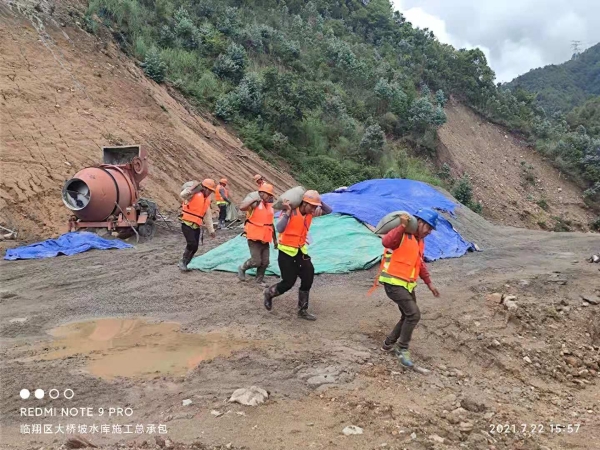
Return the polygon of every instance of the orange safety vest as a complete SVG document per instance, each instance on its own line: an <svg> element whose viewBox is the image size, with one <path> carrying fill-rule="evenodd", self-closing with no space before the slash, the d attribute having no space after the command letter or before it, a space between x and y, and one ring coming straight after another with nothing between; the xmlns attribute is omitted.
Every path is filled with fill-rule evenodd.
<svg viewBox="0 0 600 450"><path fill-rule="evenodd" d="M210 206L210 197L206 198L202 193L196 193L188 202L184 202L182 206L182 213L181 218L182 220L192 222L200 226L203 224L203 219Z"/></svg>
<svg viewBox="0 0 600 450"><path fill-rule="evenodd" d="M384 252L382 262L382 269L380 277L380 281L386 278L396 278L411 283L415 282L418 278L423 260L424 250L424 240L419 240L412 234L405 233L398 248L392 251L387 248Z"/></svg>
<svg viewBox="0 0 600 450"><path fill-rule="evenodd" d="M271 243L273 240L273 229L274 211L271 204L260 201L258 205L253 210L246 220L244 228L247 240L259 241L266 243Z"/></svg>
<svg viewBox="0 0 600 450"><path fill-rule="evenodd" d="M423 240L419 240L412 234L405 233L398 248L392 251L391 249L384 249L379 272L374 281L374 284L368 292L369 296L375 291L380 282L394 285L398 285L406 287L411 292L410 285L416 282L419 275L421 266L423 262L425 244Z"/></svg>
<svg viewBox="0 0 600 450"><path fill-rule="evenodd" d="M229 197L229 192L226 186L219 185L215 191L215 201L218 203L225 203L225 201L221 195L220 193L220 189L223 188L225 191L225 195L228 199Z"/></svg>
<svg viewBox="0 0 600 450"><path fill-rule="evenodd" d="M295 213L293 212L283 233L279 234L279 244L295 248L301 248L306 244L308 232L311 225L313 216L311 214L304 216L301 214L299 208L296 208Z"/></svg>

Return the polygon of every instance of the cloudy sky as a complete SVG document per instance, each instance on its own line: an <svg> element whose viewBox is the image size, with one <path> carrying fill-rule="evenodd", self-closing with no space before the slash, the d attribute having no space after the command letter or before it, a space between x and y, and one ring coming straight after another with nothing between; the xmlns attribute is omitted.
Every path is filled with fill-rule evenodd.
<svg viewBox="0 0 600 450"><path fill-rule="evenodd" d="M600 0L397 0L391 0L395 7L416 27L430 29L440 41L450 44L458 48L468 48L479 47L486 55L488 62L496 74L497 81L509 81L533 68L560 63L570 59L572 54L571 41L579 40L583 49L600 42Z"/></svg>

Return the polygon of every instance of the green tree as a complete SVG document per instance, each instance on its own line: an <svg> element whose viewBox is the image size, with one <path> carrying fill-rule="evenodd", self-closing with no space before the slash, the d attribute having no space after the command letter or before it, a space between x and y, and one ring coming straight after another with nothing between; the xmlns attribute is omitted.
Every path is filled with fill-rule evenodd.
<svg viewBox="0 0 600 450"><path fill-rule="evenodd" d="M226 53L219 55L213 66L213 72L221 78L228 79L236 83L242 79L247 65L247 56L243 47L232 42L228 47Z"/></svg>
<svg viewBox="0 0 600 450"><path fill-rule="evenodd" d="M159 52L156 47L152 47L147 53L142 67L146 75L158 83L162 83L164 81L167 68L165 64L162 60Z"/></svg>
<svg viewBox="0 0 600 450"><path fill-rule="evenodd" d="M365 132L360 142L360 148L367 162L374 164L378 163L383 154L383 149L386 141L385 136L379 124L375 124L366 128Z"/></svg>

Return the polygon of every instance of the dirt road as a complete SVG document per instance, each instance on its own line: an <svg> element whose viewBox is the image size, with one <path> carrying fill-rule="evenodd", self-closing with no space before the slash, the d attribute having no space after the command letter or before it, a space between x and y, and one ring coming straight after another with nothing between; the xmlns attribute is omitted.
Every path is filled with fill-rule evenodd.
<svg viewBox="0 0 600 450"><path fill-rule="evenodd" d="M598 265L584 261L600 243L596 234L547 233L495 227L467 212L456 220L463 233L479 238L484 251L429 265L442 297L435 299L422 287L418 292L423 318L414 335L413 358L432 373L403 372L394 357L378 350L382 340L399 316L381 289L371 297L365 296L376 272L358 272L345 276L318 276L310 300L318 321L310 324L295 318L295 296L291 293L276 300L272 314L262 308L259 288L249 282L240 284L232 273L180 273L175 265L184 244L179 233L160 232L154 240L130 250L89 252L81 255L37 261L4 262L0 263L2 367L1 413L3 449L58 448L70 435L21 434L23 424L76 425L72 430L98 445L147 441L154 448L154 434L124 434L126 425L166 425L168 440L233 448L268 449L343 448L591 449L600 442L600 395L599 382L600 307L584 303L579 295L597 296L600 287ZM94 408L95 417L20 417L20 407ZM272 394L265 404L252 408L226 402L235 389L257 385ZM34 399L34 390L73 389L73 399ZM494 293L516 295L518 307L509 314ZM130 416L99 416L98 408L132 408ZM80 425L111 424L110 433L90 433ZM363 428L363 435L343 436L342 431L349 424ZM208 243L203 250L233 236L232 232ZM27 401L18 396L24 387L33 393Z"/></svg>

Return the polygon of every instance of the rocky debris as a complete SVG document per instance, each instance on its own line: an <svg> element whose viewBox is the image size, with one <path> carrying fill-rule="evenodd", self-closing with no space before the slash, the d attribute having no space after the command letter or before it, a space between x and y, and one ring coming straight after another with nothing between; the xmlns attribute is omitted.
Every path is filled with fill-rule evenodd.
<svg viewBox="0 0 600 450"><path fill-rule="evenodd" d="M474 425L472 421L468 421L464 422L460 422L459 427L459 431L465 433L471 433L469 432L473 431Z"/></svg>
<svg viewBox="0 0 600 450"><path fill-rule="evenodd" d="M358 435L363 434L363 429L359 427L354 425L349 425L351 426L346 426L342 431L343 434L347 436L354 435Z"/></svg>
<svg viewBox="0 0 600 450"><path fill-rule="evenodd" d="M75 436L67 439L66 443L64 445L66 449L70 449L91 448L96 448L98 447L85 438L81 436Z"/></svg>
<svg viewBox="0 0 600 450"><path fill-rule="evenodd" d="M523 359L526 363L531 364L532 362L532 361L528 356L524 356L526 357L523 357Z"/></svg>
<svg viewBox="0 0 600 450"><path fill-rule="evenodd" d="M588 327L588 332L590 336L591 343L596 346L600 345L600 314L596 313L591 316L589 320Z"/></svg>
<svg viewBox="0 0 600 450"><path fill-rule="evenodd" d="M185 406L190 406L192 404L192 400L190 399L185 399L182 401L182 405Z"/></svg>
<svg viewBox="0 0 600 450"><path fill-rule="evenodd" d="M580 363L580 362L576 357L572 356L567 356L565 359L565 361L569 366L574 367L578 367Z"/></svg>
<svg viewBox="0 0 600 450"><path fill-rule="evenodd" d="M428 439L435 443L444 444L445 440L445 439L436 434L435 434L428 436Z"/></svg>
<svg viewBox="0 0 600 450"><path fill-rule="evenodd" d="M600 303L600 298L594 295L590 295L582 294L580 296L584 302L586 302L592 305L599 305Z"/></svg>
<svg viewBox="0 0 600 450"><path fill-rule="evenodd" d="M599 255L593 254L595 255L591 255L591 256L588 260L588 262L593 263L599 263L600 261L600 255Z"/></svg>
<svg viewBox="0 0 600 450"><path fill-rule="evenodd" d="M465 410L478 413L484 412L488 409L486 405L482 400L472 397L466 397L461 400L460 405Z"/></svg>
<svg viewBox="0 0 600 450"><path fill-rule="evenodd" d="M229 400L229 402L235 402L239 403L243 405L252 406L256 406L263 403L269 397L269 393L265 390L259 387L255 386L251 386L250 388L243 388L235 390Z"/></svg>
<svg viewBox="0 0 600 450"><path fill-rule="evenodd" d="M488 298L491 302L496 303L501 303L503 298L502 294L496 292L489 295Z"/></svg>
<svg viewBox="0 0 600 450"><path fill-rule="evenodd" d="M515 311L519 308L516 302L517 297L513 295L505 295L504 297L503 295L501 302L504 306L506 310L511 311Z"/></svg>
<svg viewBox="0 0 600 450"><path fill-rule="evenodd" d="M223 415L223 413L217 410L211 410L210 414L216 417L219 417Z"/></svg>

